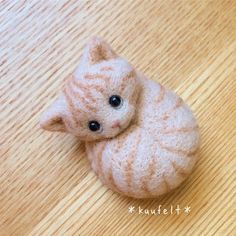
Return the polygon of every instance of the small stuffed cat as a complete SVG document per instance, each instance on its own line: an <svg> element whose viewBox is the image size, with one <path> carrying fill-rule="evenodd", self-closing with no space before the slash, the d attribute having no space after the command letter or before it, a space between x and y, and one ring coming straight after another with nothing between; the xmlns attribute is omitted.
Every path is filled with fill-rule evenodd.
<svg viewBox="0 0 236 236"><path fill-rule="evenodd" d="M168 192L180 185L192 171L196 161L196 155L199 144L199 133L197 123L190 109L179 96L158 83L148 79L125 60L117 55L108 44L99 38L95 37L89 43L85 49L78 67L75 72L67 78L61 94L51 107L43 115L40 124L44 130L68 132L78 137L81 141L85 142L87 154L93 169L103 183L113 190L127 196L138 198L146 198L155 197Z"/></svg>

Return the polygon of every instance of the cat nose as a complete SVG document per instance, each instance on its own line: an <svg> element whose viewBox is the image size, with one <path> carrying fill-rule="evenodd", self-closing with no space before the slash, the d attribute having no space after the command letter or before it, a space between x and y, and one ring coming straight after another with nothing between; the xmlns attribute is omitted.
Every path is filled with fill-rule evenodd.
<svg viewBox="0 0 236 236"><path fill-rule="evenodd" d="M111 128L120 128L120 122L119 121L115 121L112 125Z"/></svg>

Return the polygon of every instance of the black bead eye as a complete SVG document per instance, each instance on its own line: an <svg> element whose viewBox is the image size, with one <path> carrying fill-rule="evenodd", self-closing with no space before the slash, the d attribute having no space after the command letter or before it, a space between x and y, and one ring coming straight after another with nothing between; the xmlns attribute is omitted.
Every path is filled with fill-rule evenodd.
<svg viewBox="0 0 236 236"><path fill-rule="evenodd" d="M96 121L90 121L88 125L90 130L94 132L98 131L99 129L100 131L100 127L101 127L99 123Z"/></svg>
<svg viewBox="0 0 236 236"><path fill-rule="evenodd" d="M109 103L112 107L117 108L121 106L122 104L122 98L118 95L112 95L109 99Z"/></svg>

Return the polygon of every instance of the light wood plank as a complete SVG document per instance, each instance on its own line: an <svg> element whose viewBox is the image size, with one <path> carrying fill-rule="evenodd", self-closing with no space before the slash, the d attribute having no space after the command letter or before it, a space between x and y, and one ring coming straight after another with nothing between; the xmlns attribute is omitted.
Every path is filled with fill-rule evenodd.
<svg viewBox="0 0 236 236"><path fill-rule="evenodd" d="M236 106L236 0L225 1L162 0L112 1L105 0L93 1L39 1L33 0L21 1L7 0L0 2L0 124L1 131L0 140L0 235L153 235L235 235L235 208ZM69 135L48 133L39 129L38 120L41 113L56 97L67 74L73 71L79 60L83 46L92 35L99 35L105 38L118 52L129 60L148 76L179 93L190 106L198 117L202 138L200 154L196 169L187 181L177 190L160 198L151 200L138 200L122 197L103 186L91 170L82 144ZM188 205L192 208L189 215L140 215L138 213L128 214L128 206L156 209L160 204L165 209L178 204L182 207Z"/></svg>

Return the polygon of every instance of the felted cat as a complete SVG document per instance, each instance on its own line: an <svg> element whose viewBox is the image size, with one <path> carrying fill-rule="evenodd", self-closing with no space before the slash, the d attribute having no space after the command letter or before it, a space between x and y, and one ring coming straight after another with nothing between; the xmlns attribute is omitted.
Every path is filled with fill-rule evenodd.
<svg viewBox="0 0 236 236"><path fill-rule="evenodd" d="M43 115L40 122L42 128L51 131L69 132L85 142L87 154L93 169L103 183L111 189L124 195L136 198L147 198L159 196L179 186L191 172L195 164L197 151L199 144L199 132L197 123L190 109L178 95L158 83L148 79L124 59L118 56L107 43L95 36L85 48L78 68L67 79L59 97Z"/></svg>

